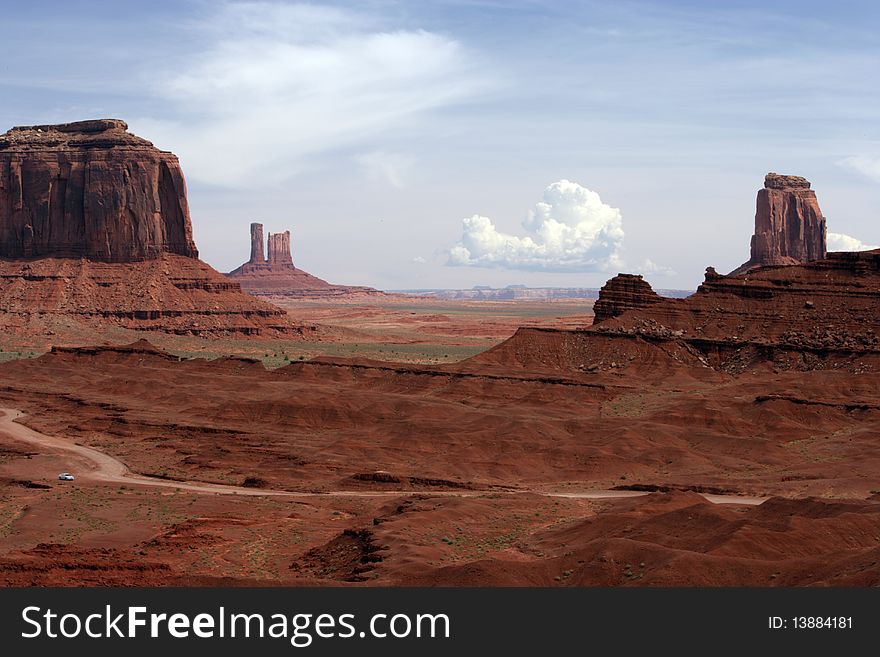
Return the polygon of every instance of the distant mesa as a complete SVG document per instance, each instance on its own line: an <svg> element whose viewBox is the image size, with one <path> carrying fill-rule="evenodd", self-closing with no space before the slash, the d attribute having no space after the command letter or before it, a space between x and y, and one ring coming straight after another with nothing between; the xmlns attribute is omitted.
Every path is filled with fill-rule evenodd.
<svg viewBox="0 0 880 657"><path fill-rule="evenodd" d="M239 286L200 261L193 237L185 183L178 157L127 131L127 123L115 118L61 124L14 127L0 137L0 324L8 331L30 326L30 318L74 317L87 323L110 323L127 328L202 335L235 333L248 334L295 331L283 310L244 294Z"/></svg>
<svg viewBox="0 0 880 657"><path fill-rule="evenodd" d="M264 228L261 223L250 223L250 260L226 275L238 283L244 291L259 296L318 297L358 294L383 294L377 290L368 287L335 285L295 267L292 256L290 231L268 234L268 258L265 251Z"/></svg>
<svg viewBox="0 0 880 657"><path fill-rule="evenodd" d="M758 191L757 197L754 234L751 241L751 258L730 274L739 275L761 266L792 265L826 258L826 221L819 207L816 196L809 183L804 177L783 175L771 172L765 177L764 188Z"/></svg>

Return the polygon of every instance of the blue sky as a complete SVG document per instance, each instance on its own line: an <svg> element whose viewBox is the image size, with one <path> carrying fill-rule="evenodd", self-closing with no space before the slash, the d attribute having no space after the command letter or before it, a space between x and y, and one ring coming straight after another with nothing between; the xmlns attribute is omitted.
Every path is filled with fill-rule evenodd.
<svg viewBox="0 0 880 657"><path fill-rule="evenodd" d="M850 236L853 244L880 245L880 223L873 218L880 201L880 9L872 2L389 2L36 2L3 5L4 39L0 46L0 127L111 116L126 119L134 132L179 155L187 177L195 235L204 259L222 271L232 269L248 256L248 223L261 220L270 231L292 229L296 264L334 282L403 288L522 284L596 287L618 271L643 271L656 288L693 288L708 264L726 272L747 259L755 196L767 171L803 175L812 181L832 233Z"/></svg>

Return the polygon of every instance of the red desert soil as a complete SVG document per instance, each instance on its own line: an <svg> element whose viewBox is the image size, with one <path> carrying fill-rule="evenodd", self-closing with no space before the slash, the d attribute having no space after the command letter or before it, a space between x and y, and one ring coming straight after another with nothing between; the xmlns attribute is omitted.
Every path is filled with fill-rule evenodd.
<svg viewBox="0 0 880 657"><path fill-rule="evenodd" d="M109 319L99 310L81 310L91 302L89 289L84 289L67 303L75 312L0 312L0 361L40 355L55 346L71 347L89 344L120 345L144 339L180 357L214 358L231 355L258 359L271 368L318 356L363 357L394 362L445 363L458 361L486 350L513 335L519 326L570 328L590 326L592 300L475 302L471 301L446 301L414 296L352 292L327 298L262 297L288 312L297 330L246 336L242 331L212 330L212 316L202 316L196 321L207 330L203 336L184 329L177 333L160 330L146 330L144 320ZM148 292L154 278L147 275L151 267L161 266L161 260L136 265L143 277L132 288ZM124 308L126 295L108 299L108 287L101 288L102 307ZM181 326L193 326L185 316L179 320L166 316L157 323L166 325L180 320ZM0 295L0 307L14 309L16 302ZM100 269L102 264L73 261L77 267ZM131 306L155 304L155 299L144 304L136 300ZM50 290L45 297L57 298Z"/></svg>
<svg viewBox="0 0 880 657"><path fill-rule="evenodd" d="M22 422L44 434L88 446L122 461L133 472L170 481L192 481L303 495L226 495L89 479L83 464L0 433L0 476L5 477L0 532L0 580L8 585L98 583L202 584L216 582L307 585L348 582L387 585L450 584L454 585L873 584L880 582L879 446L880 385L873 348L801 347L776 342L772 354L753 355L754 347L704 335L708 351L663 322L688 316L679 302L652 305L656 320L633 311L593 330L523 329L504 344L459 364L423 365L323 358L270 370L250 359L180 360L141 342L124 348L68 349L0 365L0 405L27 413ZM763 505L713 504L699 493L771 496ZM633 498L585 499L576 495L613 487L658 492ZM692 303L711 309L720 281ZM764 303L785 310L785 299L748 301L754 315ZM58 482L58 471L84 473L76 482ZM148 564L151 570L132 575L132 564Z"/></svg>

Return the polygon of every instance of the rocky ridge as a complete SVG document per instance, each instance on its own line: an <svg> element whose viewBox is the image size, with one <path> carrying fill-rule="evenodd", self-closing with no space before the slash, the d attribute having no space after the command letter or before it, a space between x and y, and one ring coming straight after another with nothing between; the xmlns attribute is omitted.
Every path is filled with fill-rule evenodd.
<svg viewBox="0 0 880 657"><path fill-rule="evenodd" d="M880 314L880 250L871 251L830 253L826 258L796 265L767 267L751 270L747 276L723 276L710 267L696 293L685 299L665 299L642 309L634 309L603 322L591 330L608 335L622 335L663 342L677 341L695 350L705 362L721 367L738 367L770 360L787 362L786 366L810 369L841 366L876 367L880 364L880 331L875 320Z"/></svg>

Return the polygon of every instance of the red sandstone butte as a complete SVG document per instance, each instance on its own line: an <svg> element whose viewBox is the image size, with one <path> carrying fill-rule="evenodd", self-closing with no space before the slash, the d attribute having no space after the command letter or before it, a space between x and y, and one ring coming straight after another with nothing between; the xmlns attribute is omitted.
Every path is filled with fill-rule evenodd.
<svg viewBox="0 0 880 657"><path fill-rule="evenodd" d="M156 149L150 142L127 132L127 123L113 118L62 124L13 128L0 137L0 332L19 333L44 332L54 345L65 340L69 330L75 336L112 324L123 328L209 336L301 333L281 309L243 293L240 286L199 260L193 237L183 174L176 155ZM59 335L56 327L63 327L64 336Z"/></svg>
<svg viewBox="0 0 880 657"><path fill-rule="evenodd" d="M611 279L600 289L598 299L593 306L594 318L594 324L620 315L629 309L641 309L658 302L663 299L654 291L649 283L645 281L641 275L621 273Z"/></svg>
<svg viewBox="0 0 880 657"><path fill-rule="evenodd" d="M226 275L238 282L243 290L251 294L261 296L314 297L341 296L353 294L380 294L377 290L368 287L352 286L337 286L295 267L292 260L290 231L268 235L268 257L264 256L264 239L263 224L253 222L250 227L251 241L250 260Z"/></svg>
<svg viewBox="0 0 880 657"><path fill-rule="evenodd" d="M755 232L751 241L751 256L749 260L731 273L731 275L743 274L756 267L771 265L790 265L823 259L826 254L826 221L819 207L815 193L810 187L810 183L803 177L782 175L771 172L765 178L764 188L758 191L756 207Z"/></svg>
<svg viewBox="0 0 880 657"><path fill-rule="evenodd" d="M15 127L0 137L0 258L80 257L103 262L134 262L155 258L165 252L197 259L198 253L193 240L184 179L177 156L154 147L150 142L127 132L127 123L114 118L62 124Z"/></svg>

